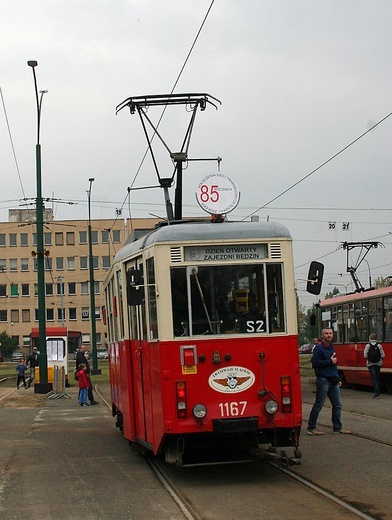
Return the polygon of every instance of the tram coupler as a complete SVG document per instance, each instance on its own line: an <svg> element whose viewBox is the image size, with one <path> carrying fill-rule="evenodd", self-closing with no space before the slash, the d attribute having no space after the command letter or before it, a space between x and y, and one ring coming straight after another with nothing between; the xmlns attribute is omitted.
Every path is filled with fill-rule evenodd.
<svg viewBox="0 0 392 520"><path fill-rule="evenodd" d="M294 455L290 457L286 451L282 450L278 451L275 447L270 447L266 449L262 448L251 450L253 455L263 460L269 461L274 463L281 467L287 467L297 465L301 465L302 459L302 455L301 451L297 448L294 449Z"/></svg>

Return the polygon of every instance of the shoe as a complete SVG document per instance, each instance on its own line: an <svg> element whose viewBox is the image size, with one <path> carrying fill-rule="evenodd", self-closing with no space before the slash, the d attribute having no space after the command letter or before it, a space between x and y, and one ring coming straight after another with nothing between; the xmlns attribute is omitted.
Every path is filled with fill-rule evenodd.
<svg viewBox="0 0 392 520"><path fill-rule="evenodd" d="M308 434L311 435L324 435L324 432L320 431L315 428L311 429L308 428L307 431Z"/></svg>
<svg viewBox="0 0 392 520"><path fill-rule="evenodd" d="M374 399L380 399L380 396L379 395L375 395L370 398Z"/></svg>
<svg viewBox="0 0 392 520"><path fill-rule="evenodd" d="M347 434L351 434L352 432L349 430L341 429L339 430L333 430L333 433Z"/></svg>
<svg viewBox="0 0 392 520"><path fill-rule="evenodd" d="M100 403L98 402L94 400L95 401L91 401L90 404L91 405L97 405Z"/></svg>
<svg viewBox="0 0 392 520"><path fill-rule="evenodd" d="M19 389L19 386L17 386L17 389Z"/></svg>
<svg viewBox="0 0 392 520"><path fill-rule="evenodd" d="M26 389L29 387L25 386L23 387Z"/></svg>
<svg viewBox="0 0 392 520"><path fill-rule="evenodd" d="M91 405L87 402L83 403L85 406L89 406Z"/></svg>
<svg viewBox="0 0 392 520"><path fill-rule="evenodd" d="M79 406L83 406L83 403L78 403Z"/></svg>

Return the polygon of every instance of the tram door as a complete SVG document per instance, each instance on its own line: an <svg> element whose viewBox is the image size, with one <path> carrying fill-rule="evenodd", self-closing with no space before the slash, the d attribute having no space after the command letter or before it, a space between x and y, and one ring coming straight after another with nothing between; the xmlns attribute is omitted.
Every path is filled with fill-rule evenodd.
<svg viewBox="0 0 392 520"><path fill-rule="evenodd" d="M144 283L143 264L136 262L129 270L127 267L127 280L128 302L130 306L131 348L131 363L135 419L135 434L138 439L146 439L145 402L145 396L143 350L143 343L145 344L147 338L146 327L146 305L143 285Z"/></svg>

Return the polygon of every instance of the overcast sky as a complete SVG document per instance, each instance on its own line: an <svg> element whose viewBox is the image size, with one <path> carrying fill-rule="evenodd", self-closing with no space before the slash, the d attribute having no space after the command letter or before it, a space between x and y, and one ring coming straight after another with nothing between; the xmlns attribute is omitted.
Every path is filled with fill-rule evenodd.
<svg viewBox="0 0 392 520"><path fill-rule="evenodd" d="M293 236L297 279L305 278L309 261L322 258L326 271L323 294L333 288L327 284L349 284L345 252L339 248L342 241L381 241L385 247L371 250L358 272L365 288L369 278L392 275L391 247L392 241L391 203L392 116L312 175L266 207L258 210L329 159L392 112L392 30L392 2L388 0L215 0L199 37L174 92L206 92L223 102L217 111L211 106L197 115L188 157L222 157L221 171L235 180L241 193L240 204L228 217L238 221L252 213L285 224ZM24 197L33 205L36 194L35 151L37 122L33 76L27 60L38 60L36 71L39 90L48 90L43 99L41 128L43 197L64 201L53 205L56 219L87 218L88 178L93 177L91 217L115 219L116 209L123 209L123 217L148 217L150 213L164 216L162 190L134 191L128 200L126 188L156 184L156 176L150 159L146 158L135 179L147 147L139 117L124 109L116 116L114 107L130 96L170 93L212 0L4 0L0 3L0 84L17 161L14 157L3 105L0 117L0 170L1 176L0 221L8 221L8 209L22 207ZM215 162L191 162L184 174L184 216L203 214L195 201L196 185L205 174L218 171ZM171 107L165 114L160 129L171 150L180 150L190 115L183 107ZM161 176L172 176L172 166L166 151L155 142ZM297 281L301 303L309 305L318 299L301 291L306 282ZM162 110L150 108L149 116L157 122ZM356 263L355 250L350 261Z"/></svg>

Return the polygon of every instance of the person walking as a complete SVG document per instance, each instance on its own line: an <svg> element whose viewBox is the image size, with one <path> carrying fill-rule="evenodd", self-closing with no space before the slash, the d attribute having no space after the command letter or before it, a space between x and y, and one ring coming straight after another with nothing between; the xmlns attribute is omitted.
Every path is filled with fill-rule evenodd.
<svg viewBox="0 0 392 520"><path fill-rule="evenodd" d="M371 376L372 380L374 394L371 399L380 399L380 371L383 363L382 360L384 359L385 355L382 345L377 342L377 337L376 333L371 333L369 337L369 343L365 346L364 353L364 357L366 360L366 364Z"/></svg>
<svg viewBox="0 0 392 520"><path fill-rule="evenodd" d="M87 358L85 355L86 349L85 345L80 345L79 350L76 355L76 368L78 371L80 364L85 364L86 366L86 373L88 377L89 381L88 394L88 398L90 402L91 405L96 405L100 403L94 399L93 391L91 382L90 373L90 366Z"/></svg>
<svg viewBox="0 0 392 520"><path fill-rule="evenodd" d="M26 366L27 370L30 366L30 376L28 384L28 388L30 388L32 382L33 382L35 375L35 368L39 366L39 357L37 347L33 347L33 352L27 357L26 362Z"/></svg>
<svg viewBox="0 0 392 520"><path fill-rule="evenodd" d="M323 407L327 396L332 404L332 421L334 433L351 434L351 431L342 428L341 417L341 410L342 406L341 401L340 390L341 382L340 384L337 363L337 357L332 342L333 336L333 332L331 328L327 328L322 330L322 338L320 343L316 345L313 351L312 363L316 373L316 398L310 414L308 422L307 433L311 435L322 435L325 433L318 430L316 425L319 414Z"/></svg>
<svg viewBox="0 0 392 520"><path fill-rule="evenodd" d="M16 368L17 376L17 389L21 388L20 387L20 383L23 382L24 387L26 390L27 387L25 378L26 366L24 362L24 358L21 358L19 363Z"/></svg>
<svg viewBox="0 0 392 520"><path fill-rule="evenodd" d="M79 369L76 375L78 379L79 394L78 395L78 402L79 406L90 406L87 400L88 394L88 389L90 385L90 381L87 372L86 364L82 363L79 365Z"/></svg>

